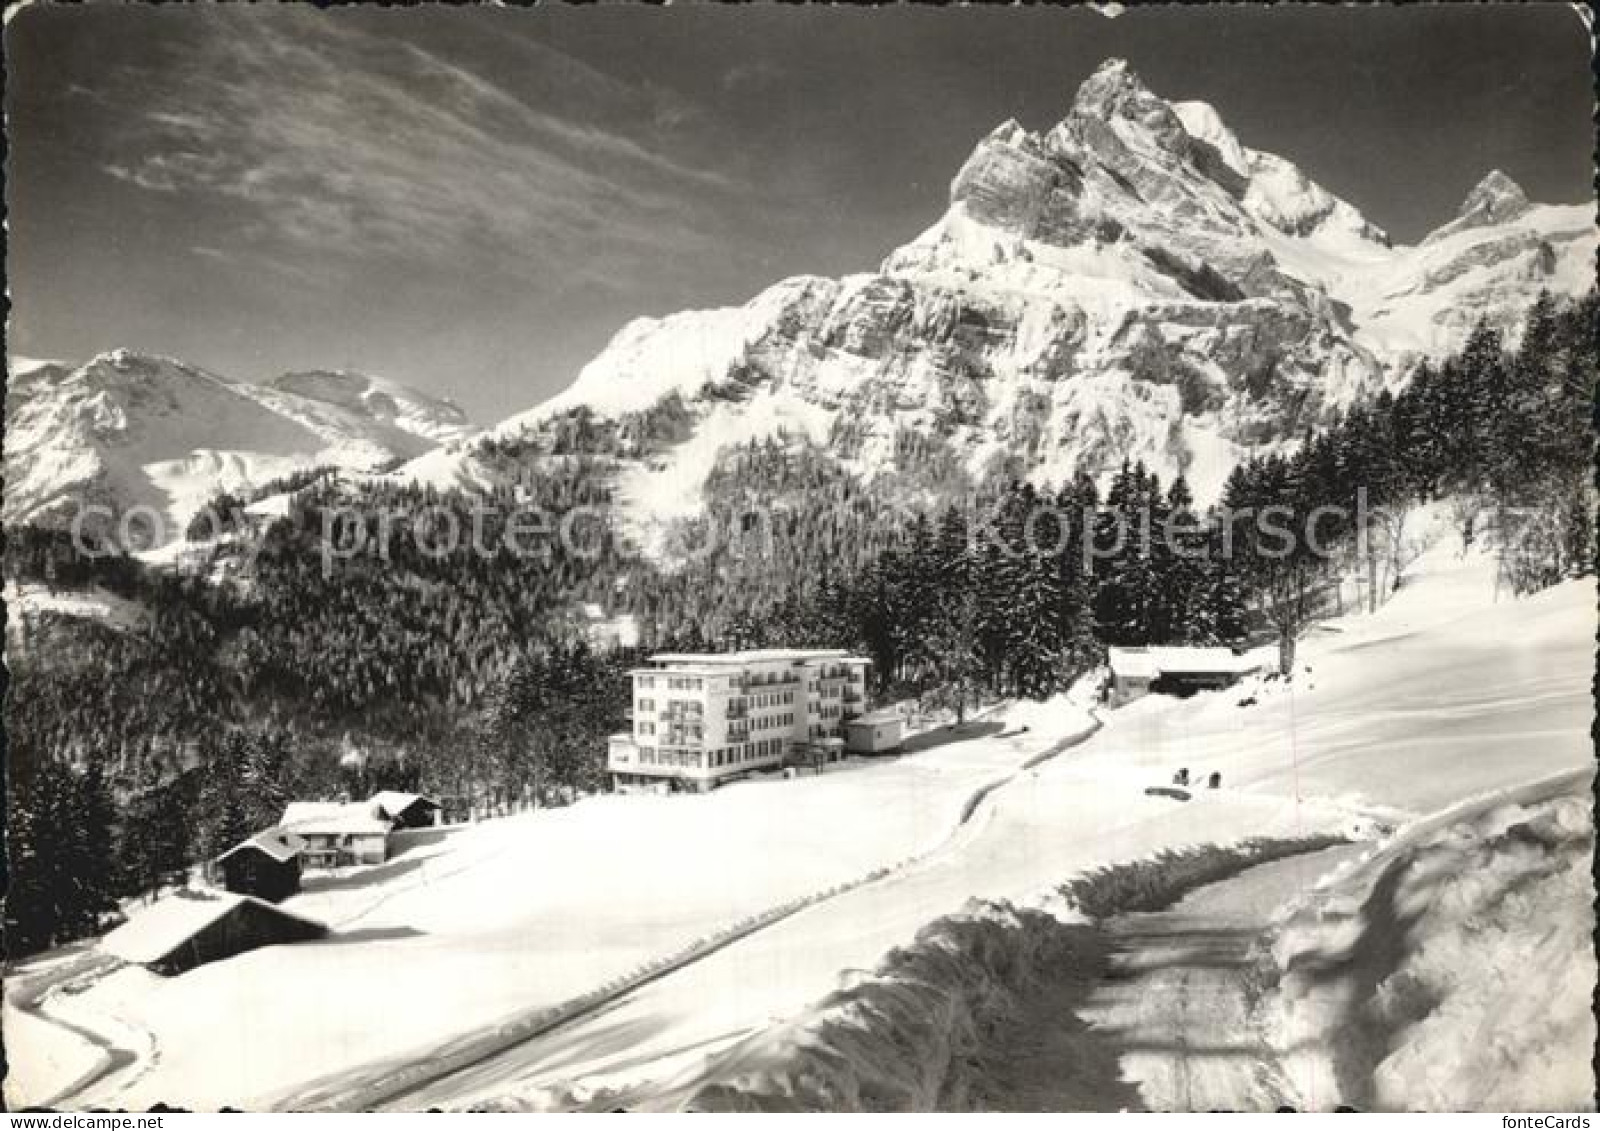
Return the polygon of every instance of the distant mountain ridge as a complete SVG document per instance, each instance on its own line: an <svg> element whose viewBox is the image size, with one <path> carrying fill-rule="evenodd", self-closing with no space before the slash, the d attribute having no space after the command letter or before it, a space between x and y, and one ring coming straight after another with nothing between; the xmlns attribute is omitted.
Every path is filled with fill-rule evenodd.
<svg viewBox="0 0 1600 1131"><path fill-rule="evenodd" d="M241 491L302 468L323 464L363 471L385 467L469 434L472 428L460 408L393 383L351 373L292 373L260 385L234 380L176 360L117 350L98 355L80 366L44 360L14 364L8 386L6 411L4 516L7 523L67 517L87 502L121 514L136 506L153 508L163 518L169 540L180 535L190 516L220 490Z"/></svg>

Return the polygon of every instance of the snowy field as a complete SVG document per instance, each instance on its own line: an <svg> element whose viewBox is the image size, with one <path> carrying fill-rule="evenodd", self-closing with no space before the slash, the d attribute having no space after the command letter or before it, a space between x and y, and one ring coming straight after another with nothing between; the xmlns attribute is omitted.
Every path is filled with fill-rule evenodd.
<svg viewBox="0 0 1600 1131"><path fill-rule="evenodd" d="M1091 727L1086 712L1072 708L1049 715L1053 729L1016 733L1000 720L981 720L900 760L847 763L822 776L748 781L699 796L606 795L563 809L532 813L447 831L408 834L414 843L384 865L308 877L307 891L283 906L331 925L329 941L263 949L171 979L125 967L83 993L50 995L44 1007L50 1015L112 1037L132 1026L162 1051L157 1062L143 1060L73 1097L73 1104L248 1106L294 1084L339 1068L397 1055L567 999L744 918L849 881L933 848L950 836L974 795L1059 741ZM59 1055L60 1071L37 1065L9 1084L14 1102L38 1101L72 1082L79 1065Z"/></svg>
<svg viewBox="0 0 1600 1131"><path fill-rule="evenodd" d="M69 1101L139 1108L159 1100L190 1106L378 1102L402 1109L435 1105L570 1106L622 1089L641 1100L678 1093L713 1058L857 981L928 922L980 898L1024 902L1085 870L1174 848L1334 833L1363 838L1452 805L1589 765L1594 584L1573 582L1526 600L1496 599L1488 562L1441 544L1412 567L1406 587L1376 615L1329 624L1305 641L1292 691L1276 680L1179 701L1153 697L1105 715L1106 728L1082 745L1024 770L1023 765L1089 725L1083 710L1061 702L1021 705L966 737L889 762L852 765L822 777L748 782L704 796L612 796L438 835L383 866L320 883L288 906L335 927L329 941L260 950L171 980L125 968L74 994L46 994L42 1008L138 1054ZM752 933L555 1030L489 1053L465 1069L385 1097L382 1084L431 1061L446 1043L573 997L746 917L890 867L889 872ZM12 1101L36 1100L68 1085L79 1066L63 1052L60 1071L30 1070L10 1084ZM1223 774L1222 790L1199 790L1188 803L1145 794L1179 768Z"/></svg>

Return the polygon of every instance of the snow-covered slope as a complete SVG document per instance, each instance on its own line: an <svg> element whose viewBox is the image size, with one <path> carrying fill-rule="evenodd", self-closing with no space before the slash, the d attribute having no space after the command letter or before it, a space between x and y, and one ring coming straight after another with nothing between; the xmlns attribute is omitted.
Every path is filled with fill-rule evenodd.
<svg viewBox="0 0 1600 1131"><path fill-rule="evenodd" d="M220 490L240 491L316 463L364 470L414 457L468 430L460 409L395 385L352 374L290 374L264 386L239 382L175 360L118 350L100 355L77 367L61 362L15 362L6 404L4 517L7 522L67 517L88 503L120 516L139 506L160 515L164 542L180 537L190 515Z"/></svg>
<svg viewBox="0 0 1600 1131"><path fill-rule="evenodd" d="M644 412L675 394L696 424L681 447L625 466L619 492L642 527L698 507L700 486L720 447L783 430L823 446L865 478L893 471L894 436L905 429L939 437L973 476L1001 469L1059 482L1079 470L1103 475L1124 458L1141 458L1167 477L1184 472L1202 501L1213 494L1240 453L1281 443L1404 377L1417 355L1452 349L1480 316L1512 325L1543 287L1568 294L1587 288L1596 232L1583 207L1530 206L1506 177L1492 174L1450 222L1415 248L1394 246L1386 234L1283 157L1247 148L1204 102L1168 103L1147 88L1125 63L1112 59L1083 83L1063 120L1041 135L1008 121L981 140L953 180L948 212L869 274L784 279L741 307L683 313L629 323L561 395L497 428L500 437L525 435L559 414L584 407L607 419ZM467 452L428 458L402 473L446 485L481 479Z"/></svg>
<svg viewBox="0 0 1600 1131"><path fill-rule="evenodd" d="M427 440L443 443L462 438L472 431L472 426L463 410L449 400L432 397L394 382L347 370L290 372L266 382L263 396L274 391L337 406Z"/></svg>

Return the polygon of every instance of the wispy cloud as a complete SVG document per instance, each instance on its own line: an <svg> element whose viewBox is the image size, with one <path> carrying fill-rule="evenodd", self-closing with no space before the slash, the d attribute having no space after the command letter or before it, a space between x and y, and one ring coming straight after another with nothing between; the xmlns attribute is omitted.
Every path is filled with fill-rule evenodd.
<svg viewBox="0 0 1600 1131"><path fill-rule="evenodd" d="M382 34L380 26L320 18L217 21L217 33L158 73L121 76L143 101L102 166L107 173L144 192L206 197L238 210L239 234L256 242L263 255L330 254L402 260L455 258L497 270L523 285L626 285L642 259L669 275L684 257L703 256L716 245L719 216L744 190L737 178L658 143L657 131L684 127L698 112L661 91L631 87L534 43L513 44L518 61L536 69L500 68L531 81L510 83L421 44Z"/></svg>
<svg viewBox="0 0 1600 1131"><path fill-rule="evenodd" d="M754 60L737 63L724 72L721 79L722 88L732 93L752 93L769 89L785 76L785 69L771 60Z"/></svg>

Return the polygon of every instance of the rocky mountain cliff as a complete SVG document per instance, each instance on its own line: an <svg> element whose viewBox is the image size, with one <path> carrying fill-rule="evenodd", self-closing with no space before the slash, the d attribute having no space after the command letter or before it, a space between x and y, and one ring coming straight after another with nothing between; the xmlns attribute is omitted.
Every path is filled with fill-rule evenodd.
<svg viewBox="0 0 1600 1131"><path fill-rule="evenodd" d="M727 445L781 432L818 446L864 478L893 474L907 432L929 438L971 478L999 472L1059 482L1079 470L1101 475L1125 458L1143 459L1165 477L1185 473L1200 499L1210 497L1241 453L1293 439L1404 376L1417 357L1454 349L1480 317L1511 327L1543 287L1572 294L1590 286L1596 237L1588 208L1533 206L1506 176L1493 172L1468 196L1459 214L1415 247L1403 247L1284 158L1246 148L1204 102L1169 103L1150 91L1124 62L1112 60L1083 82L1065 118L1042 135L1007 121L980 142L952 181L949 209L929 228L867 275L787 278L740 307L637 320L625 327L564 393L495 429L499 438L533 436L575 410L613 421L648 412L675 398L690 422L670 443L623 463L618 486L640 533L699 507L699 488ZM483 480L469 452L427 456L401 474L454 486Z"/></svg>
<svg viewBox="0 0 1600 1131"><path fill-rule="evenodd" d="M7 523L67 516L87 502L121 514L138 505L162 515L167 541L180 536L191 514L220 490L241 491L303 468L324 464L359 470L379 469L410 458L471 431L464 415L453 405L388 382L349 373L291 373L261 386L233 380L178 361L119 350L99 355L79 367L59 362L27 362L13 365L6 402L4 518Z"/></svg>

